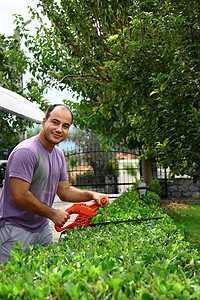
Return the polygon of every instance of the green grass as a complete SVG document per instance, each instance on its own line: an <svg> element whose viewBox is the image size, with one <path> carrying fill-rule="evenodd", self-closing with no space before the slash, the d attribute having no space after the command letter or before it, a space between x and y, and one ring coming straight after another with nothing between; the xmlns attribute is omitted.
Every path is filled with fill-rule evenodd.
<svg viewBox="0 0 200 300"><path fill-rule="evenodd" d="M200 205L187 205L182 204L178 205L175 205L173 210L173 205L171 205L170 210L168 206L165 206L166 212L174 221L177 227L181 229L185 235L186 239L196 248L200 251Z"/></svg>

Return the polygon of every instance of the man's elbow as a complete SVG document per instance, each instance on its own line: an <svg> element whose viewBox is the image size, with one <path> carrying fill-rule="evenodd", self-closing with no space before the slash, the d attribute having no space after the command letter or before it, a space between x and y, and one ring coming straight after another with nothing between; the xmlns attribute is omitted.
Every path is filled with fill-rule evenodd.
<svg viewBox="0 0 200 300"><path fill-rule="evenodd" d="M20 196L15 194L16 193L12 193L11 198L12 200L15 204L19 204L20 202Z"/></svg>
<svg viewBox="0 0 200 300"><path fill-rule="evenodd" d="M15 193L11 193L11 196L12 200L14 203L20 205L21 207L23 203L25 198L26 198L26 196L27 192L19 193L13 192Z"/></svg>
<svg viewBox="0 0 200 300"><path fill-rule="evenodd" d="M70 197L68 197L69 193L71 189L71 187L68 183L68 181L66 185L65 183L59 185L57 190L57 194L61 201L67 202L71 202L69 200Z"/></svg>
<svg viewBox="0 0 200 300"><path fill-rule="evenodd" d="M29 190L30 184L27 182L19 178L15 178L11 177L11 197L13 202L20 205L22 203L26 200L27 197L30 197L29 192L30 194Z"/></svg>

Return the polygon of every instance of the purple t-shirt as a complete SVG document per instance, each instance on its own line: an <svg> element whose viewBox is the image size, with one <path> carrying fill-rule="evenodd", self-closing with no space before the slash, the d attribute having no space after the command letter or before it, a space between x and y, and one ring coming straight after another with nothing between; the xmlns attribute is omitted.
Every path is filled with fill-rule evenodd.
<svg viewBox="0 0 200 300"><path fill-rule="evenodd" d="M37 136L21 142L17 147L16 146L10 155L8 160L4 183L0 200L0 226L2 226L6 220L11 224L33 232L40 232L48 223L48 219L29 212L13 202L11 198L11 194L10 177L16 177L30 183L30 191L43 203L49 206L52 206L57 190L59 181L68 181L65 158L63 153L56 145L52 151L48 150L42 143Z"/></svg>

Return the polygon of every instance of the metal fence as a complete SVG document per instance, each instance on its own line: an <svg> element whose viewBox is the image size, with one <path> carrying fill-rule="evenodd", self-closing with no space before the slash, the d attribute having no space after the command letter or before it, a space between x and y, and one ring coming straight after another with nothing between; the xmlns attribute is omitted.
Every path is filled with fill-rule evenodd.
<svg viewBox="0 0 200 300"><path fill-rule="evenodd" d="M116 147L109 151L104 151L99 144L93 144L88 147L76 148L64 151L69 179L72 185L81 188L109 194L111 199L122 193L135 182L140 179L140 175L139 152L127 150L123 148L116 148ZM157 177L162 187L162 193L161 197L167 197L168 195L167 177L166 170L159 168L158 170L155 161L152 161L152 168L153 178ZM0 149L0 187L2 187L2 183L4 178L8 152L6 149Z"/></svg>
<svg viewBox="0 0 200 300"><path fill-rule="evenodd" d="M133 184L133 182L140 178L140 170L138 156L139 158L139 153L136 151L128 151L124 149L120 148L114 148L109 151L105 151L98 145L93 145L93 147L88 147L80 149L76 148L70 151L69 150L65 151L65 154L69 180L72 185L81 188L88 189L99 192L103 193L114 194L120 194Z"/></svg>

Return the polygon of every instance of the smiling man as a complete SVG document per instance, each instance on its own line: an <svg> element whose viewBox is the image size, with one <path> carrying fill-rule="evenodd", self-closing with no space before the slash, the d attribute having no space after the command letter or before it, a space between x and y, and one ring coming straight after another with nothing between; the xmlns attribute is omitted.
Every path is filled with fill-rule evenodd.
<svg viewBox="0 0 200 300"><path fill-rule="evenodd" d="M66 164L64 154L56 145L65 140L73 120L73 116L69 108L62 104L56 104L49 107L42 122L42 128L38 136L33 137L22 142L14 148L9 157L6 170L4 184L0 200L0 263L3 263L10 258L10 251L14 248L15 242L20 241L23 243L23 249L26 253L28 245L33 245L40 244L45 247L52 241L52 233L50 228L48 219L52 220L54 224L63 227L70 217L68 213L64 210L58 209L53 209L52 206L56 193L62 201L73 202L83 202L93 200L97 202L99 206L102 206L100 199L104 197L107 201L104 206L108 204L108 195L80 189L70 186L67 176Z"/></svg>

